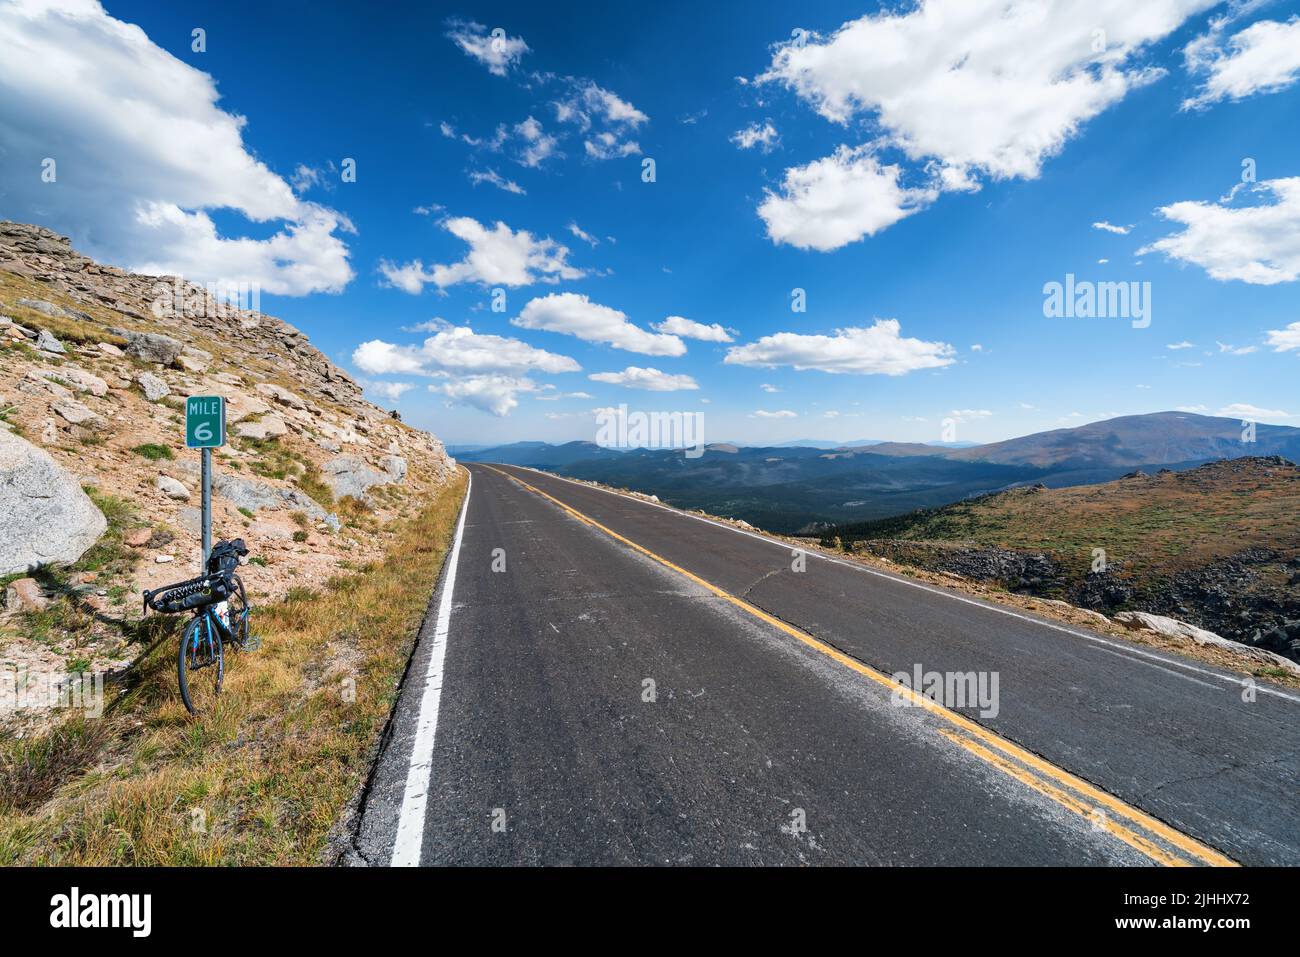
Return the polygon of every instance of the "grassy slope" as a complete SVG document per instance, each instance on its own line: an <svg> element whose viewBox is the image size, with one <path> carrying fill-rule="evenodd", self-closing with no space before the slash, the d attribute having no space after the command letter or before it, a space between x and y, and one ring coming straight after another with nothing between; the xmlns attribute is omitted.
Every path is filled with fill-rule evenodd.
<svg viewBox="0 0 1300 957"><path fill-rule="evenodd" d="M69 721L44 739L10 742L0 754L0 864L133 865L260 864L320 864L330 831L362 784L452 534L465 486L461 477L399 528L385 561L334 581L323 593L299 592L255 614L254 631L265 638L260 652L230 658L221 703L213 713L196 720L187 715L176 691L174 634L163 637L137 664L132 684L110 701L103 719Z"/></svg>
<svg viewBox="0 0 1300 957"><path fill-rule="evenodd" d="M1300 548L1300 469L1218 463L1186 472L1122 480L1102 485L1042 490L1016 490L931 511L842 530L844 537L955 541L1054 554L1068 567L1088 569L1092 548L1105 547L1109 560L1123 560L1131 573L1169 573L1196 567L1258 545L1290 552Z"/></svg>

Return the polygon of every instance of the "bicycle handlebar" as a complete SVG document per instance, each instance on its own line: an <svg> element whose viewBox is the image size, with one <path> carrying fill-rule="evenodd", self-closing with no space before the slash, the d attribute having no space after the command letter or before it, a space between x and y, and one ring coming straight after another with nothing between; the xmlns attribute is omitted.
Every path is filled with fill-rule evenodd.
<svg viewBox="0 0 1300 957"><path fill-rule="evenodd" d="M236 574L207 575L141 592L144 607L163 613L174 613L192 609L225 600L237 592L243 597L243 583Z"/></svg>

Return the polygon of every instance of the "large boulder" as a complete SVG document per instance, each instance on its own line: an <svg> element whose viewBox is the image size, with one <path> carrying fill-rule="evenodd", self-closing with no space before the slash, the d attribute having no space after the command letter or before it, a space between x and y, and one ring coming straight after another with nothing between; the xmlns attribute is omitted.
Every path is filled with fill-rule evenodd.
<svg viewBox="0 0 1300 957"><path fill-rule="evenodd" d="M408 472L408 464L406 459L399 455L391 454L381 458L379 463L393 483L402 483L405 479Z"/></svg>
<svg viewBox="0 0 1300 957"><path fill-rule="evenodd" d="M36 346L38 350L49 353L56 354L66 354L66 349L62 343L52 334L47 330L43 329L39 331L36 341Z"/></svg>
<svg viewBox="0 0 1300 957"><path fill-rule="evenodd" d="M166 381L150 372L140 372L135 378L146 398L150 403L155 403L170 395L171 390Z"/></svg>
<svg viewBox="0 0 1300 957"><path fill-rule="evenodd" d="M1125 611L1115 615L1114 620L1128 630L1153 632L1169 638L1193 641L1196 645L1216 647L1239 657L1283 670L1300 677L1300 663L1265 649L1237 642L1187 623L1169 617L1141 612Z"/></svg>
<svg viewBox="0 0 1300 957"><path fill-rule="evenodd" d="M128 342L125 350L128 355L143 361L169 365L175 362L183 350L183 344L177 340L164 335L151 333L125 332Z"/></svg>
<svg viewBox="0 0 1300 957"><path fill-rule="evenodd" d="M75 319L89 321L93 318L85 312L66 308L45 300L35 300L27 298L18 298L17 304L33 310L50 317Z"/></svg>
<svg viewBox="0 0 1300 957"><path fill-rule="evenodd" d="M103 379L82 369L71 366L65 366L55 369L39 368L27 371L27 377L34 380L39 379L69 385L77 391L90 394L97 397L105 397L108 392L108 383Z"/></svg>
<svg viewBox="0 0 1300 957"><path fill-rule="evenodd" d="M193 373L201 373L206 371L211 364L213 358L210 352L186 345L176 360L176 366L181 370Z"/></svg>
<svg viewBox="0 0 1300 957"><path fill-rule="evenodd" d="M382 473L368 466L364 459L356 456L339 456L326 462L322 469L325 481L339 498L349 496L360 499L370 487L388 483L394 479L388 474Z"/></svg>
<svg viewBox="0 0 1300 957"><path fill-rule="evenodd" d="M186 486L177 480L169 476L160 474L155 480L156 488L169 498L180 500L188 500L190 493Z"/></svg>
<svg viewBox="0 0 1300 957"><path fill-rule="evenodd" d="M256 479L241 477L219 469L213 475L213 486L215 493L231 502L236 508L254 512L261 510L289 509L303 511L313 520L323 520L327 514L321 506L299 489L276 486ZM176 464L176 470L197 476L200 472L200 463L190 460L185 460Z"/></svg>
<svg viewBox="0 0 1300 957"><path fill-rule="evenodd" d="M268 415L256 421L245 421L237 423L235 430L240 437L261 440L279 437L287 434L289 430L287 425L283 418L273 415Z"/></svg>
<svg viewBox="0 0 1300 957"><path fill-rule="evenodd" d="M98 540L107 528L106 519L73 477L63 470L48 453L13 434L0 429L0 575L7 575L49 563L75 561Z"/></svg>
<svg viewBox="0 0 1300 957"><path fill-rule="evenodd" d="M60 416L73 425L84 425L93 428L103 425L103 418L83 404L71 398L64 398L51 403L53 408Z"/></svg>

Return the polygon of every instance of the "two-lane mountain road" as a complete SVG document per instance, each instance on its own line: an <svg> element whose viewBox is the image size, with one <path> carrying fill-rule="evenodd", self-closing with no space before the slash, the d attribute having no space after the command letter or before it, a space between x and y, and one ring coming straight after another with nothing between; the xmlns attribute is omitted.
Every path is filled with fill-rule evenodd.
<svg viewBox="0 0 1300 957"><path fill-rule="evenodd" d="M1300 864L1300 694L1078 629L638 499L522 468L474 464L460 524L360 815L355 859L373 864L772 864L1161 865ZM923 693L932 675L949 691L936 702Z"/></svg>

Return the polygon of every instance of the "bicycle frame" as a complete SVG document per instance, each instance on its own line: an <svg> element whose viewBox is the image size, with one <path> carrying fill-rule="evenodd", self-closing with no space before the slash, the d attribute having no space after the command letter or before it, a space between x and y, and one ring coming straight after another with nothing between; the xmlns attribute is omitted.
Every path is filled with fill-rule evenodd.
<svg viewBox="0 0 1300 957"><path fill-rule="evenodd" d="M233 644L238 648L239 642L235 640L235 634L248 634L247 624L251 614L251 606L245 602L238 610L227 608L231 623L229 628L216 612L217 604L205 605L195 617L202 620L208 655L213 656L215 652L214 640L223 644Z"/></svg>

